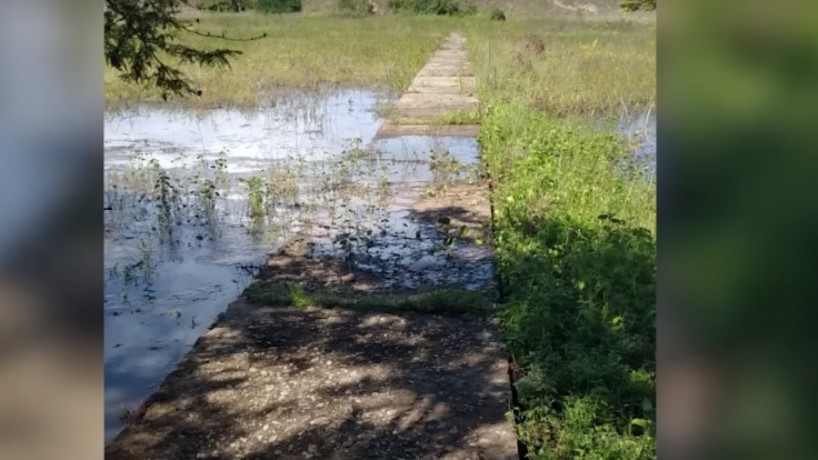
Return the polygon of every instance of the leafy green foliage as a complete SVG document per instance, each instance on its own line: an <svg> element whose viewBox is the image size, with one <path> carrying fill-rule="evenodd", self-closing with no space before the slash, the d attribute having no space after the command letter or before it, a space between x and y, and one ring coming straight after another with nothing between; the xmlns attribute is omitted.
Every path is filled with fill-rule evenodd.
<svg viewBox="0 0 818 460"><path fill-rule="evenodd" d="M464 6L454 0L389 0L388 7L394 11L408 11L417 14L455 16L470 15L476 12L475 6Z"/></svg>
<svg viewBox="0 0 818 460"><path fill-rule="evenodd" d="M654 215L651 185L638 176L627 176L615 167L629 153L614 136L552 121L522 104L494 104L483 121L480 139L485 159L494 181L495 237L499 274L507 296L501 318L508 347L527 373L516 385L520 402L525 406L518 429L533 458L562 459L585 458L649 459L656 456L653 430L655 377L655 241L652 230Z"/></svg>
<svg viewBox="0 0 818 460"><path fill-rule="evenodd" d="M494 21L505 21L506 17L504 11L498 8L496 8L491 11L490 15L490 19Z"/></svg>
<svg viewBox="0 0 818 460"><path fill-rule="evenodd" d="M178 69L178 65L186 63L220 67L229 67L229 58L238 55L240 51L221 48L207 50L196 48L183 44L177 40L179 32L197 33L187 23L177 18L180 0L106 0L104 15L104 53L106 62L120 72L120 76L127 81L155 86L162 90L162 98L167 99L168 92L177 95L201 94L201 90L197 89L185 75Z"/></svg>
<svg viewBox="0 0 818 460"><path fill-rule="evenodd" d="M621 9L631 12L640 10L645 11L654 11L656 8L656 0L622 0L620 4Z"/></svg>
<svg viewBox="0 0 818 460"><path fill-rule="evenodd" d="M255 3L255 9L262 12L269 13L283 13L300 12L302 9L302 4L301 0L257 0Z"/></svg>
<svg viewBox="0 0 818 460"><path fill-rule="evenodd" d="M252 0L200 0L196 4L190 5L197 8L210 11L229 12L241 12L252 8L255 2Z"/></svg>
<svg viewBox="0 0 818 460"><path fill-rule="evenodd" d="M490 310L491 305L483 293L461 289L438 289L412 294L364 294L342 289L335 290L325 289L308 290L297 284L259 281L249 285L244 294L249 301L267 306L278 307L291 306L299 308L311 307L326 308L337 308L364 311L397 312L410 311L446 315L484 314Z"/></svg>
<svg viewBox="0 0 818 460"><path fill-rule="evenodd" d="M301 0L201 0L192 6L196 8L209 11L226 12L240 12L250 10L254 10L267 13L282 13L299 12L302 8Z"/></svg>

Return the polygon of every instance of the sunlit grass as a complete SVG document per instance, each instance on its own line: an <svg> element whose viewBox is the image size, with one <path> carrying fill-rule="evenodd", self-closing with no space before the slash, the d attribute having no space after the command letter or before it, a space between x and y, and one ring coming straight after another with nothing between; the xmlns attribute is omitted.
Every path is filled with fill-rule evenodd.
<svg viewBox="0 0 818 460"><path fill-rule="evenodd" d="M186 64L179 66L203 92L202 97L174 98L171 103L197 107L226 106L252 107L262 102L265 94L288 90L313 90L331 86L355 86L397 90L404 89L451 30L460 24L456 18L395 16L364 18L346 18L297 15L270 15L248 12L239 14L201 14L199 23L193 23L198 32L220 34L225 31L231 37L241 38L268 34L264 39L244 42L226 41L181 33L185 43L205 48L224 47L240 50L244 53L231 60L231 68L204 68ZM105 68L105 98L109 109L141 101L161 101L161 91L121 81L114 69Z"/></svg>
<svg viewBox="0 0 818 460"><path fill-rule="evenodd" d="M501 101L521 101L540 112L556 118L589 118L617 114L625 107L629 109L644 108L655 100L656 77L655 24L625 20L615 15L611 20L584 20L568 16L547 19L511 20L505 23L489 23L468 29L469 44L478 79L480 99L484 106ZM543 48L525 46L533 41L538 41Z"/></svg>

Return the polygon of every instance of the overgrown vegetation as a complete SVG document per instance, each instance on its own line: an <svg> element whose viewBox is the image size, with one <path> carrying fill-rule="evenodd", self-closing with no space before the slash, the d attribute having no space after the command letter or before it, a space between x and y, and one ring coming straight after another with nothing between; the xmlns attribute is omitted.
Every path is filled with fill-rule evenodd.
<svg viewBox="0 0 818 460"><path fill-rule="evenodd" d="M635 459L655 458L655 236L655 191L651 179L622 167L629 159L629 150L605 121L624 108L640 110L650 106L655 91L653 33L647 26L623 22L602 24L570 20L518 23L511 27L473 29L470 34L472 53L478 72L482 117L480 140L483 157L493 182L495 244L504 302L501 318L508 347L522 370L515 385L521 410L517 415L519 436L528 449L529 458L566 460L578 458Z"/></svg>
<svg viewBox="0 0 818 460"><path fill-rule="evenodd" d="M200 20L190 25L198 34L180 35L186 45L196 48L207 48L219 44L219 40L201 34L219 35L224 31L247 37L268 34L265 40L230 42L230 47L242 52L240 59L230 60L230 69L202 67L194 63L182 62L177 67L190 80L192 87L202 90L201 96L174 100L176 104L201 107L230 106L254 107L281 92L294 89L314 90L332 86L364 86L395 90L406 88L416 73L460 20L456 18L420 16L384 16L365 20L294 15L267 15L255 12L246 12L239 14L195 13ZM105 68L105 98L109 109L123 107L131 103L162 100L163 90L152 85L121 79L116 68L109 66Z"/></svg>
<svg viewBox="0 0 818 460"><path fill-rule="evenodd" d="M621 0L620 6L623 10L631 12L640 10L645 11L652 11L656 10L656 0Z"/></svg>
<svg viewBox="0 0 818 460"><path fill-rule="evenodd" d="M241 12L249 10L254 10L267 13L282 13L299 12L302 8L301 0L201 0L190 4L203 10L223 12Z"/></svg>
<svg viewBox="0 0 818 460"><path fill-rule="evenodd" d="M483 293L461 289L438 289L412 294L369 294L359 293L349 290L335 290L323 289L309 291L297 284L286 283L256 282L249 286L244 294L249 301L263 305L278 307L293 306L299 308L313 307L328 308L338 308L367 311L392 312L405 312L410 311L434 314L457 315L472 313L478 314L488 312L492 306Z"/></svg>
<svg viewBox="0 0 818 460"><path fill-rule="evenodd" d="M455 0L389 0L388 5L391 10L396 12L405 11L417 14L457 16L476 14L476 7L472 5L463 4Z"/></svg>

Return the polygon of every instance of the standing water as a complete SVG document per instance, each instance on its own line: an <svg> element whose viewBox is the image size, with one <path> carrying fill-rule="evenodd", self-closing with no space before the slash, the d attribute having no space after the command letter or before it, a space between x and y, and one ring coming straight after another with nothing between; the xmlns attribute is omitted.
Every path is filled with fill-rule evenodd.
<svg viewBox="0 0 818 460"><path fill-rule="evenodd" d="M316 253L355 252L357 268L374 272L406 289L454 281L463 273L469 273L464 285L476 288L492 276L492 268L487 249L461 247L439 234L440 227L421 222L419 209L413 207L429 185L473 179L479 166L475 139L412 136L372 141L381 122L375 110L383 96L353 89L320 96L305 95L279 100L275 105L248 112L221 109L202 112L174 111L144 106L133 112L106 116L105 131L105 366L106 442L122 430L122 417L151 393L200 336L252 280L255 269L264 263L266 255L302 234L317 242Z"/></svg>
<svg viewBox="0 0 818 460"><path fill-rule="evenodd" d="M341 147L355 139L372 139L379 123L373 111L377 98L375 94L362 91L345 91L321 98L302 95L250 113L228 110L215 110L202 113L174 111L143 107L133 112L106 116L105 129L105 366L106 441L122 428L121 415L149 394L221 312L239 294L252 278L252 267L263 263L263 256L280 243L274 233L251 231L245 182L239 182L240 178L267 171L273 163L297 158L301 161L323 160L340 153Z"/></svg>

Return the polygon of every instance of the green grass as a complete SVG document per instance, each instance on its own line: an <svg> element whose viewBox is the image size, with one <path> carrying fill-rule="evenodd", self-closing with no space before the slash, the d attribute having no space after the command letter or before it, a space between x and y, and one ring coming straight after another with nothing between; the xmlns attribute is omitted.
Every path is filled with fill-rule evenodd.
<svg viewBox="0 0 818 460"><path fill-rule="evenodd" d="M480 124L480 115L477 111L471 110L459 110L448 114L435 121L434 124L449 125L461 125Z"/></svg>
<svg viewBox="0 0 818 460"><path fill-rule="evenodd" d="M346 290L333 290L323 289L308 291L296 284L258 281L249 286L244 294L249 301L266 306L281 307L290 306L300 308L312 307L323 308L336 308L363 311L391 312L396 313L408 311L443 315L484 314L490 310L491 304L482 293L460 289L438 289L412 294L364 294Z"/></svg>
<svg viewBox="0 0 818 460"><path fill-rule="evenodd" d="M212 68L186 64L179 66L203 93L201 97L175 98L174 103L184 106L201 107L226 106L252 107L261 102L260 95L291 89L314 90L332 86L374 87L396 91L406 88L416 73L459 22L459 18L395 16L372 17L363 19L313 16L296 14L270 15L253 12L239 13L201 13L200 22L193 24L199 32L220 34L224 31L231 37L251 37L267 33L268 37L260 40L243 42L225 41L182 33L183 42L204 48L225 47L239 50L245 53L231 60L231 69ZM107 109L116 109L138 102L162 100L160 91L121 81L114 69L106 68L104 78Z"/></svg>
<svg viewBox="0 0 818 460"><path fill-rule="evenodd" d="M537 21L514 21L467 31L477 74L482 118L480 140L483 159L493 182L496 255L504 300L501 317L506 343L526 374L516 385L523 410L517 432L528 448L530 459L655 459L655 188L651 180L618 168L617 163L628 156L627 148L604 121L617 116L622 108L643 109L653 104L655 88L654 28L650 24L557 18Z"/></svg>
<svg viewBox="0 0 818 460"><path fill-rule="evenodd" d="M478 96L483 106L500 102L520 101L539 112L557 118L569 118L586 121L602 116L616 114L625 106L630 109L647 106L655 100L656 77L655 38L655 24L623 20L619 14L608 19L583 20L571 15L555 15L552 19L510 20L505 23L478 24L466 30L479 84Z"/></svg>

